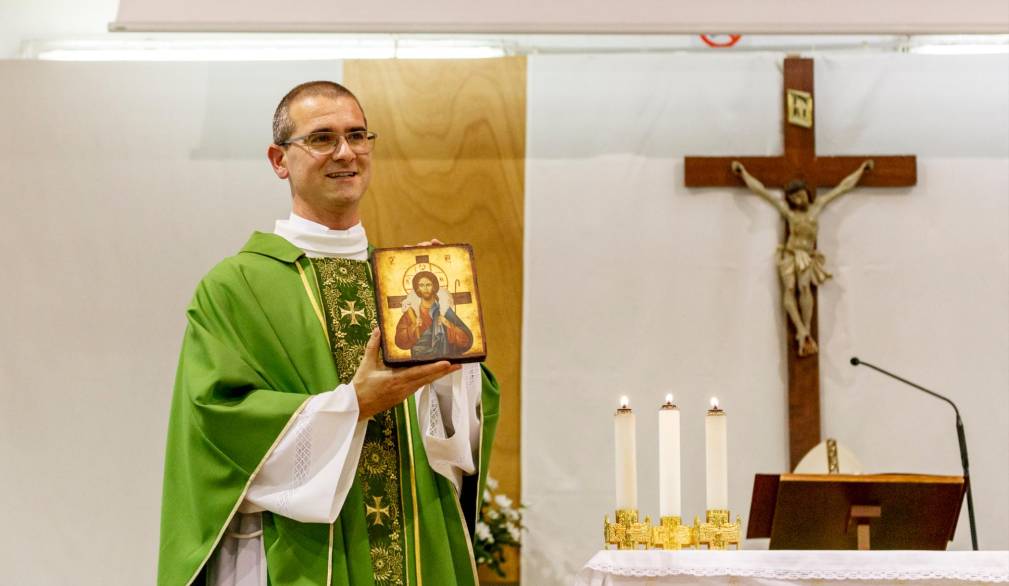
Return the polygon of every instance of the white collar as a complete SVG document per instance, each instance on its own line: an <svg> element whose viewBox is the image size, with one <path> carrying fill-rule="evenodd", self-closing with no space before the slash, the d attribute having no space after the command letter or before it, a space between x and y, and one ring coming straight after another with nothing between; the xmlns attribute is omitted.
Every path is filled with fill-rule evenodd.
<svg viewBox="0 0 1009 586"><path fill-rule="evenodd" d="M356 260L368 260L368 243L365 231L361 222L345 230L335 230L301 217L292 212L287 220L276 220L274 233L284 238L305 252L308 257L313 258L325 257L346 258Z"/></svg>

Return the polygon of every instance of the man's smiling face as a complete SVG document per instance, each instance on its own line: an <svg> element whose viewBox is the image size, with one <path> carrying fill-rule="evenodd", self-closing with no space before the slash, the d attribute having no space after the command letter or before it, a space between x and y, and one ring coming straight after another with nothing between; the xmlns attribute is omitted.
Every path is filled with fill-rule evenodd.
<svg viewBox="0 0 1009 586"><path fill-rule="evenodd" d="M370 182L371 154L357 154L352 151L346 141L342 140L339 146L331 155L317 156L300 144L290 144L284 148L285 153L279 167L285 171L290 182L296 213L299 209L312 212L307 216L324 217L333 213L355 212ZM333 132L341 135L354 131L366 130L365 117L357 101L349 96L307 95L290 103L289 116L294 125L292 136L298 137L317 132Z"/></svg>

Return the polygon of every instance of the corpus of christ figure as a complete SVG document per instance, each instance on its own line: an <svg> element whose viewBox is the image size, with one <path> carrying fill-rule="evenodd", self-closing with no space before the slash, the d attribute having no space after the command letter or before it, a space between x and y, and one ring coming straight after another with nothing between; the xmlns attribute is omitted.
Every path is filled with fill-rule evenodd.
<svg viewBox="0 0 1009 586"><path fill-rule="evenodd" d="M825 269L825 256L816 249L819 215L830 202L853 189L859 182L864 172L874 168L873 160L866 160L856 170L846 177L833 189L811 203L805 182L798 179L789 182L784 188L784 198L776 197L738 161L731 162L731 171L741 177L749 189L775 207L786 220L787 232L785 243L778 246L776 262L783 290L782 294L784 309L795 327L799 356L806 356L818 352L817 345L811 334L811 324L814 312L814 298L811 287L819 286L832 276Z"/></svg>

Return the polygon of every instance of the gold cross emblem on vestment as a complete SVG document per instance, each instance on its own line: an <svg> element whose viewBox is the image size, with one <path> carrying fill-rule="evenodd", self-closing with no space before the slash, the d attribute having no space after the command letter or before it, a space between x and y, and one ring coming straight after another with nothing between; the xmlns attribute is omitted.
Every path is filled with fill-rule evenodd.
<svg viewBox="0 0 1009 586"><path fill-rule="evenodd" d="M382 507L382 496L373 496L374 506L366 504L366 516L374 515L373 526L379 525L383 525L382 520L382 514L389 518L389 506Z"/></svg>
<svg viewBox="0 0 1009 586"><path fill-rule="evenodd" d="M355 299L346 301L347 309L339 308L340 316L341 320L349 315L351 319L350 325L359 325L357 319L358 317L365 318L365 314L363 309L355 308L356 303Z"/></svg>

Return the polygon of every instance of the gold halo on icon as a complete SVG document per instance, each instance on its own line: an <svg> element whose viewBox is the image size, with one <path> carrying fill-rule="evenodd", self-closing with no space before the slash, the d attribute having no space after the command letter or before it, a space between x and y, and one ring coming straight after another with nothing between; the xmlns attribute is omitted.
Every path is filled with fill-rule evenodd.
<svg viewBox="0 0 1009 586"><path fill-rule="evenodd" d="M405 271L402 284L404 293L409 294L414 291L412 283L414 277L417 273L427 271L432 273L437 277L440 288L447 290L448 284L447 276L444 270L437 265L430 263L418 263L411 266Z"/></svg>

